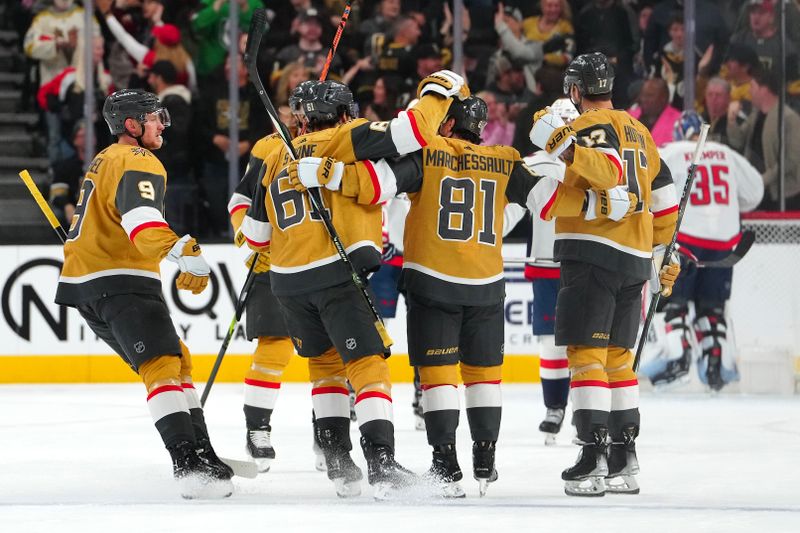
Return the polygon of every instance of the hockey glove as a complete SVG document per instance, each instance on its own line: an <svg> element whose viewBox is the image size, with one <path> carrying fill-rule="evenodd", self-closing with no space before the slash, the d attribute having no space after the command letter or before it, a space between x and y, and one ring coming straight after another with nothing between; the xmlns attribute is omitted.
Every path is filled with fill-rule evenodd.
<svg viewBox="0 0 800 533"><path fill-rule="evenodd" d="M576 138L575 133L572 127L565 124L563 120L560 116L548 112L541 115L534 123L529 135L531 142L536 146L543 149L555 160L575 142Z"/></svg>
<svg viewBox="0 0 800 533"><path fill-rule="evenodd" d="M653 269L650 282L652 293L660 292L665 298L671 295L673 287L681 271L680 263L680 259L675 251L673 251L668 263L663 265L666 245L658 245L653 250Z"/></svg>
<svg viewBox="0 0 800 533"><path fill-rule="evenodd" d="M339 189L344 171L344 163L337 161L330 157L307 157L290 162L288 166L289 182L298 192L304 192L310 188L314 188L325 187L330 190L335 191Z"/></svg>
<svg viewBox="0 0 800 533"><path fill-rule="evenodd" d="M262 253L252 252L248 257L245 263L249 270L252 265L254 260L257 262L253 270L256 274L261 274L270 271L270 258L268 253Z"/></svg>
<svg viewBox="0 0 800 533"><path fill-rule="evenodd" d="M199 294L205 289L209 281L210 267L202 256L200 248L195 239L187 234L180 238L174 245L167 255L167 259L177 264L181 272L176 281L176 288L183 290L189 290L194 294Z"/></svg>
<svg viewBox="0 0 800 533"><path fill-rule="evenodd" d="M596 191L591 189L586 191L587 208L586 209L585 220L593 220L597 218L606 218L614 221L618 221L628 217L632 214L637 204L638 200L636 195L627 191L625 186L618 186L612 189Z"/></svg>
<svg viewBox="0 0 800 533"><path fill-rule="evenodd" d="M470 92L465 82L463 77L449 70L440 70L428 76L422 80L418 86L417 96L420 98L426 94L431 92L436 93L447 98L456 97L460 100L463 100L469 96Z"/></svg>

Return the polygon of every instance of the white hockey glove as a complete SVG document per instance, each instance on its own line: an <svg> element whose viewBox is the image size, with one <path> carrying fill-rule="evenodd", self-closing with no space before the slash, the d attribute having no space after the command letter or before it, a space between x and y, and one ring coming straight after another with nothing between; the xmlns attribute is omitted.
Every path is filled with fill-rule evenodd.
<svg viewBox="0 0 800 533"><path fill-rule="evenodd" d="M336 160L330 157L306 157L290 162L287 169L289 176L289 181L292 186L300 192L304 192L310 188L315 188L324 187L333 191L339 190L344 172L344 163Z"/></svg>
<svg viewBox="0 0 800 533"><path fill-rule="evenodd" d="M456 97L460 100L467 98L471 94L466 84L464 78L456 73L449 70L440 70L428 76L421 81L418 87L418 97L420 98L431 91L447 98Z"/></svg>
<svg viewBox="0 0 800 533"><path fill-rule="evenodd" d="M194 294L199 294L205 289L209 281L210 267L201 254L200 247L194 238L187 234L180 238L174 245L167 255L167 259L177 264L181 273L176 280L176 288L184 290L189 290Z"/></svg>
<svg viewBox="0 0 800 533"><path fill-rule="evenodd" d="M584 219L588 221L598 218L605 218L615 221L619 221L633 213L637 203L638 199L635 194L628 192L626 186L618 186L608 190L594 190L590 189L585 192L587 200L587 207Z"/></svg>
<svg viewBox="0 0 800 533"><path fill-rule="evenodd" d="M652 269L650 283L650 289L653 294L660 292L663 296L668 297L671 295L673 287L680 273L680 259L677 253L673 250L668 263L664 265L664 256L666 249L666 245L659 245L653 248Z"/></svg>
<svg viewBox="0 0 800 533"><path fill-rule="evenodd" d="M574 143L576 139L575 133L572 127L566 124L561 117L548 111L545 113L537 113L531 130L529 133L529 138L534 145L546 151L551 158L556 159Z"/></svg>

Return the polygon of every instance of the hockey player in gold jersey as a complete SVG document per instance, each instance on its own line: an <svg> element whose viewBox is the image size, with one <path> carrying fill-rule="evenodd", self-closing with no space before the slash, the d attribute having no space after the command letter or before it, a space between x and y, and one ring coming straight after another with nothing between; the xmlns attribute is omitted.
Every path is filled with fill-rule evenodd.
<svg viewBox="0 0 800 533"><path fill-rule="evenodd" d="M423 394L425 424L434 459L426 477L447 497L463 497L465 493L457 482L463 477L456 456L455 440L459 417L458 373L465 384L466 411L473 441L473 472L483 495L489 482L496 480L495 449L499 434L502 407L500 387L504 339L502 233L504 207L511 201L538 211L535 192L543 178L530 172L515 149L503 146L480 146L480 136L487 120L487 107L484 101L474 96L452 103L438 135L420 151L395 161L362 162L347 166L341 182L322 179L312 160L303 160L289 169L298 188L324 186L366 204L380 203L402 191L412 200L404 231L404 262L399 287L405 292L408 308L407 322L410 363L419 368ZM564 216L585 216L586 191L563 186L552 210ZM603 216L622 218L635 204L626 191L620 191Z"/></svg>
<svg viewBox="0 0 800 533"><path fill-rule="evenodd" d="M569 126L547 110L535 114L530 136L534 145L543 147L552 158L560 157L567 164L563 184L583 189L602 189L621 183L640 198L633 215L619 222L602 219L563 218L554 213L544 213L549 217L556 216L555 259L561 262L560 288L557 299L555 333L557 345L566 345L571 378L571 400L578 437L582 447L577 464L562 473L566 494L578 496L602 496L605 492L638 493L638 487L633 476L638 472L634 442L639 432L639 393L631 349L635 343L641 311L641 294L644 281L652 277L668 291L680 270L674 257L662 268L658 249L670 241L677 219L677 196L667 166L661 162L655 143L645 127L623 111L612 110L611 98L614 76L609 60L600 52L578 56L568 67L564 80L564 91L582 114ZM653 268L655 255L659 268ZM552 194L559 189L553 183Z"/></svg>
<svg viewBox="0 0 800 533"><path fill-rule="evenodd" d="M398 464L394 457L394 432L389 374L384 355L388 348L375 328L374 321L337 254L318 215L312 211L307 197L293 188L285 172L277 174L290 161L286 151L266 159L261 186L242 224L242 231L252 249L260 251L269 246L271 261L270 277L274 294L279 298L296 351L309 359L313 403L318 425L317 435L326 457L329 478L335 481L340 496L356 490L361 473L350 457L348 390L345 382L349 380L356 392L355 409L362 435L361 444L368 464L368 478L378 498L388 497L394 490L414 482L414 476ZM305 81L292 94L299 97L293 112L303 116L310 132L293 140L296 151L305 156L325 156L351 163L359 159L389 157L418 150L432 139L454 96L469 95L461 77L443 70L425 78L419 86L420 103L389 122L369 122L355 117L352 95L347 87L334 81ZM379 267L381 254L381 206L359 204L350 198L323 192L323 201L357 272L364 277ZM342 163L325 168L334 176L342 176Z"/></svg>
<svg viewBox="0 0 800 533"><path fill-rule="evenodd" d="M114 93L105 100L103 115L117 141L94 158L84 178L64 249L65 258L56 295L56 303L75 307L95 332L139 374L147 389L147 403L155 425L172 458L174 476L179 482L182 495L187 498L224 497L232 493L231 470L216 455L211 446L198 396L193 386L191 354L177 335L162 294L159 263L165 258L178 264L180 273L176 281L177 287L197 294L207 287L210 270L196 241L188 235L179 238L163 219L167 172L151 151L162 147L161 133L169 124L169 115L155 95L139 90L126 89Z"/></svg>

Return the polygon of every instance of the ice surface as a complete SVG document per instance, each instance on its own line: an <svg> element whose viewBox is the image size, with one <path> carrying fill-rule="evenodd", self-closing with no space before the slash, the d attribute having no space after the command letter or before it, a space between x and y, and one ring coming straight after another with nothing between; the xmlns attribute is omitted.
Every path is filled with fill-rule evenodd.
<svg viewBox="0 0 800 533"><path fill-rule="evenodd" d="M477 483L471 477L470 441L465 416L461 417L458 447L467 499L444 502L426 498L389 504L374 502L366 482L360 499L338 500L331 482L313 468L310 387L304 384L284 384L273 419L273 443L278 454L271 471L254 480L235 479L237 492L228 501L181 501L172 482L169 459L147 414L142 385L12 385L0 387L0 532L186 531L247 533L280 531L425 532L432 530L500 532L504 531L657 533L662 532L800 532L800 397L645 393L642 397L643 429L638 442L642 492L639 496L608 496L594 500L565 497L559 473L576 458L577 447L571 444L571 428L565 427L555 447L544 447L544 438L536 429L544 412L539 385L504 385L505 408L497 461L500 477L483 500L477 497ZM219 455L244 458L244 426L241 385L217 384L209 398L206 417ZM429 467L430 455L424 433L413 430L410 384L398 384L394 390L398 461L419 473ZM353 458L363 467L363 457L358 449ZM352 438L357 447L357 431L353 426Z"/></svg>

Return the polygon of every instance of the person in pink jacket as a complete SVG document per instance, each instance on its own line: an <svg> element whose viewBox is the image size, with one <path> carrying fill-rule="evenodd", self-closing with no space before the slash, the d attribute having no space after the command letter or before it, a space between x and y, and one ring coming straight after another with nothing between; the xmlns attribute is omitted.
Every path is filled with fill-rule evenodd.
<svg viewBox="0 0 800 533"><path fill-rule="evenodd" d="M664 79L649 79L644 82L641 91L637 100L637 104L629 109L628 113L647 127L658 147L672 141L672 133L675 122L680 118L681 111L669 105L669 89Z"/></svg>

